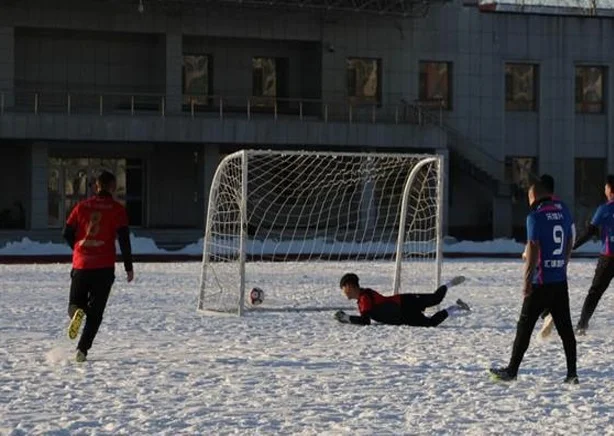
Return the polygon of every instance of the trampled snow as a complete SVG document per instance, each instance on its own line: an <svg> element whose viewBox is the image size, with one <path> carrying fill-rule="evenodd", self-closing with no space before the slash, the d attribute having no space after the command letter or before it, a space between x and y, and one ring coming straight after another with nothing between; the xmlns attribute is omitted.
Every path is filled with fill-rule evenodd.
<svg viewBox="0 0 614 436"><path fill-rule="evenodd" d="M86 364L73 362L74 346L66 337L69 265L0 265L0 434L283 434L376 435L421 434L614 434L614 323L612 290L607 292L595 314L588 335L578 339L580 386L564 386L565 361L561 343L555 332L547 342L534 337L515 383L508 384L491 382L486 370L492 365L507 364L521 303L520 286L522 267L521 260L445 260L443 278L464 273L470 280L450 291L442 307L461 297L472 305L474 311L432 329L375 325L364 327L338 324L329 312L253 312L244 317L206 315L195 310L200 263L136 264L136 281L127 285L120 265L103 323ZM322 304L339 302L338 278L351 269L363 276L363 285L387 283L394 266L390 262L314 263L263 264L257 281L268 295L285 292L290 300L301 293L301 284L311 280L329 284L331 290L318 295ZM593 273L595 260L573 260L570 268L572 317L576 321Z"/></svg>

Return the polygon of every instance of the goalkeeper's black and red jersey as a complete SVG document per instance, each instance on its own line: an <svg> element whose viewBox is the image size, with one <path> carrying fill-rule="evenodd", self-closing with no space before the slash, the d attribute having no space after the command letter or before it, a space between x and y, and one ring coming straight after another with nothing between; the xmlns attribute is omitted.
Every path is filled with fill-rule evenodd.
<svg viewBox="0 0 614 436"><path fill-rule="evenodd" d="M372 289L368 288L361 288L357 301L359 313L361 314L359 323L369 324L371 319L380 323L393 324L403 324L407 322L403 314L401 302L401 295L384 296Z"/></svg>

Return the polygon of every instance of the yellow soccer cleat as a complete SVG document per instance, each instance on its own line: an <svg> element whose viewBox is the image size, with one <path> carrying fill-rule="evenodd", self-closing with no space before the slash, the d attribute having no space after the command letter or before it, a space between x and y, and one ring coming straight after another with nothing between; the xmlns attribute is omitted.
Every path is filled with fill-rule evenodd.
<svg viewBox="0 0 614 436"><path fill-rule="evenodd" d="M87 361L86 354L79 350L78 350L76 354L76 362L77 362L81 363Z"/></svg>
<svg viewBox="0 0 614 436"><path fill-rule="evenodd" d="M75 312L72 318L68 327L68 335L69 339L74 340L77 336L79 332L85 313L82 309L78 308Z"/></svg>

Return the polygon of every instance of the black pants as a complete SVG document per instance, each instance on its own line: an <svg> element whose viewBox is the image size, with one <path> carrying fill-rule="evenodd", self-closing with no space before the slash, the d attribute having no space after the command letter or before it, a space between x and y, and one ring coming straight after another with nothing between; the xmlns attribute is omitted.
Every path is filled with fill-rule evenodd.
<svg viewBox="0 0 614 436"><path fill-rule="evenodd" d="M545 309L549 310L559 334L563 342L566 357L568 376L576 376L576 342L570 315L568 286L566 282L541 285L533 285L533 291L529 296L525 297L517 326L517 330L512 354L508 368L508 372L512 375L516 375L524 355L528 347L533 330L540 315Z"/></svg>
<svg viewBox="0 0 614 436"><path fill-rule="evenodd" d="M437 312L428 318L423 312L426 308L435 306L441 303L445 297L447 292L447 287L444 285L438 288L434 293L428 294L401 294L401 306L404 316L404 324L415 326L434 327L442 323L448 316L447 310L442 310Z"/></svg>
<svg viewBox="0 0 614 436"><path fill-rule="evenodd" d="M91 347L103 318L103 315L115 276L114 273L114 268L105 268L103 269L81 270L72 269L71 274L71 282L68 311L68 315L72 318L77 308L83 309L86 315L85 325L77 348L85 354L86 354Z"/></svg>
<svg viewBox="0 0 614 436"><path fill-rule="evenodd" d="M609 286L614 276L614 257L599 256L592 284L585 299L580 318L577 327L584 329L588 328L589 322L601 298L605 291Z"/></svg>

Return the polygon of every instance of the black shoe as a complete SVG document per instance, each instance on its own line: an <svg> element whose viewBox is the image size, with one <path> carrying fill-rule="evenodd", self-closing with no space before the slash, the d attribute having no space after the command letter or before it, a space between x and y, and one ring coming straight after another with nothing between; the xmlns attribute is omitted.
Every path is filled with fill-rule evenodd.
<svg viewBox="0 0 614 436"><path fill-rule="evenodd" d="M573 375L575 376L567 376L564 381L565 384L579 385L579 380L577 376Z"/></svg>
<svg viewBox="0 0 614 436"><path fill-rule="evenodd" d="M463 310L467 311L471 311L471 309L469 305L467 303L460 299L457 299L456 304L456 305Z"/></svg>
<svg viewBox="0 0 614 436"><path fill-rule="evenodd" d="M517 377L516 375L513 375L509 373L507 368L491 368L490 371L491 377L496 380L501 381L515 381Z"/></svg>

